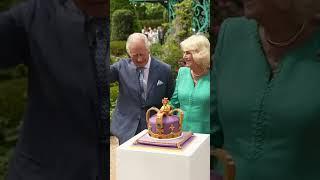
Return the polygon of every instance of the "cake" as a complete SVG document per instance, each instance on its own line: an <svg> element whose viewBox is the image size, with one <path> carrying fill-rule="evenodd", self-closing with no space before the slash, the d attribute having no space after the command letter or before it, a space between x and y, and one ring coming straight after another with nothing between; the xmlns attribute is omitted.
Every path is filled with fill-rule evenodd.
<svg viewBox="0 0 320 180"><path fill-rule="evenodd" d="M164 98L162 101L163 106L159 109L154 107L150 108L146 113L146 118L148 130L148 133L150 137L160 139L170 139L179 137L183 134L182 133L183 111L179 109L174 109L170 106L168 98ZM153 110L157 113L151 117L150 118L150 114ZM179 114L177 115L173 114L175 113Z"/></svg>

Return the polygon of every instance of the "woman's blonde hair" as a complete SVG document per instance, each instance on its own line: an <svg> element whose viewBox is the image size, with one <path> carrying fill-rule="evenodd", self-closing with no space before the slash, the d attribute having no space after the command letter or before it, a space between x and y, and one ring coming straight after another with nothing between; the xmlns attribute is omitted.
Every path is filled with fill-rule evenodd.
<svg viewBox="0 0 320 180"><path fill-rule="evenodd" d="M210 67L210 43L208 39L205 36L201 35L192 35L180 43L181 49L184 51L190 51L192 55L193 59L197 65L201 66L204 70L208 70Z"/></svg>

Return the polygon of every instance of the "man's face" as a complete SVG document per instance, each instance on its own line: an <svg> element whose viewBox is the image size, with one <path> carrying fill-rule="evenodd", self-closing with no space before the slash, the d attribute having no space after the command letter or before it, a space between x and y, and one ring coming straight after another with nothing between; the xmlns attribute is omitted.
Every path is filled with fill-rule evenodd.
<svg viewBox="0 0 320 180"><path fill-rule="evenodd" d="M149 53L148 49L147 49L144 41L142 40L137 40L132 42L129 48L130 52L130 56L134 64L138 67L144 67L148 62L149 57Z"/></svg>
<svg viewBox="0 0 320 180"><path fill-rule="evenodd" d="M91 16L100 17L104 17L109 16L109 5L108 0L74 0L75 4L88 15Z"/></svg>

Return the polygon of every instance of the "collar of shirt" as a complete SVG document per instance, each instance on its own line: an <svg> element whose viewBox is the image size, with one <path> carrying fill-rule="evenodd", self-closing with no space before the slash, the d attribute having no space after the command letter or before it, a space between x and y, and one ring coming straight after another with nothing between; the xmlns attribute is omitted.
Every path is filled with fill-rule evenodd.
<svg viewBox="0 0 320 180"><path fill-rule="evenodd" d="M149 54L149 58L147 63L144 68L145 70L149 70L151 61L151 56Z"/></svg>
<svg viewBox="0 0 320 180"><path fill-rule="evenodd" d="M149 55L148 61L146 65L144 66L144 70L149 70L151 62L151 56ZM130 58L129 62L130 64L136 67L136 66Z"/></svg>
<svg viewBox="0 0 320 180"><path fill-rule="evenodd" d="M151 61L151 57L149 54L149 58L147 63L144 67L144 71L143 72L144 76L144 80L145 84L147 84L149 72ZM130 64L134 65L135 67L135 65L132 60L130 60Z"/></svg>

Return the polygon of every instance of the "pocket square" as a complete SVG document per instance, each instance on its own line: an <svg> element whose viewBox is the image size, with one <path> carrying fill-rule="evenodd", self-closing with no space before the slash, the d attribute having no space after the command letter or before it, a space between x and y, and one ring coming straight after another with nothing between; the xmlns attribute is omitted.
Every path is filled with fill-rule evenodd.
<svg viewBox="0 0 320 180"><path fill-rule="evenodd" d="M165 84L160 80L158 80L157 85L158 86L163 85L161 84Z"/></svg>

